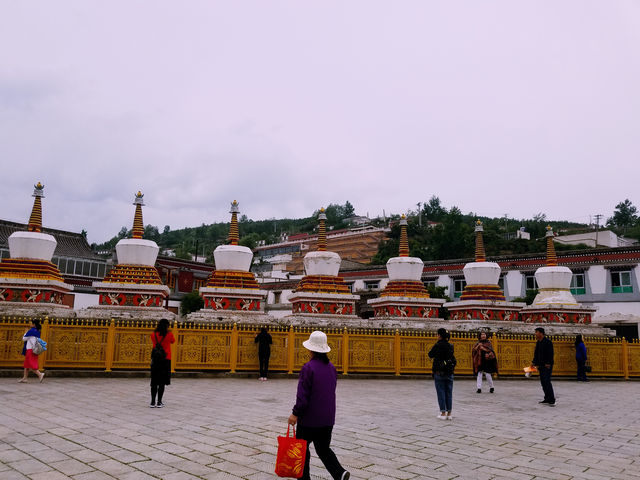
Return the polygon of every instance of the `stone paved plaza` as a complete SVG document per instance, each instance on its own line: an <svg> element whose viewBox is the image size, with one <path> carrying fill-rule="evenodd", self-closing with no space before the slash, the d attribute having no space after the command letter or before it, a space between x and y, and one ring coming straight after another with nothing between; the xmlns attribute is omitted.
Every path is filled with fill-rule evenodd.
<svg viewBox="0 0 640 480"><path fill-rule="evenodd" d="M475 383L469 379L457 379L454 388L454 421L436 420L437 406L432 380L341 378L338 384L338 421L334 433L333 448L354 479L625 479L640 478L640 383L597 380L585 385L570 381L554 381L559 404L554 408L538 405L541 395L538 379L498 380L495 394L475 394ZM284 433L295 394L296 379L276 379L265 382L244 378L174 378L165 395L165 409L149 409L148 378L48 378L41 385L32 378L28 384L18 384L15 378L0 378L0 479L46 480L153 479L273 479L277 435ZM312 478L329 478L312 450Z"/></svg>

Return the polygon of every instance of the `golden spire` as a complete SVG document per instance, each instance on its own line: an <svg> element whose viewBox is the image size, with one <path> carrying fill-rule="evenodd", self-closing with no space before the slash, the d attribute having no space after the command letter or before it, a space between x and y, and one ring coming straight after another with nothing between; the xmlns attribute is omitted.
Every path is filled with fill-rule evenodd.
<svg viewBox="0 0 640 480"><path fill-rule="evenodd" d="M317 251L326 251L327 247L326 230L325 222L327 218L325 212L324 208L321 208L318 217L319 222L318 233L318 238Z"/></svg>
<svg viewBox="0 0 640 480"><path fill-rule="evenodd" d="M551 226L549 224L546 228L546 239L547 243L546 256L546 265L550 267L558 265L557 260L554 243L553 240L554 234Z"/></svg>
<svg viewBox="0 0 640 480"><path fill-rule="evenodd" d="M134 204L136 207L134 218L132 233L132 238L137 239L142 239L144 231L143 219L142 214L142 206L144 206L143 199L143 194L139 190L135 196Z"/></svg>
<svg viewBox="0 0 640 480"><path fill-rule="evenodd" d="M31 214L29 220L28 227L28 231L33 232L41 232L42 228L42 207L41 200L44 196L43 191L44 187L39 181L38 184L34 186L34 192L32 196L34 197L34 203Z"/></svg>
<svg viewBox="0 0 640 480"><path fill-rule="evenodd" d="M230 245L238 245L239 238L239 234L238 221L237 215L239 212L239 204L235 199L231 205L231 209L229 213L233 214L232 215L231 222L229 232L228 241Z"/></svg>
<svg viewBox="0 0 640 480"><path fill-rule="evenodd" d="M407 229L407 222L406 217L404 214L401 216L400 225L401 231L400 235L399 250L399 257L409 257L409 249Z"/></svg>
<svg viewBox="0 0 640 480"><path fill-rule="evenodd" d="M482 222L478 219L476 223L475 231L476 233L475 258L475 262L486 262L485 251L483 241L483 226Z"/></svg>

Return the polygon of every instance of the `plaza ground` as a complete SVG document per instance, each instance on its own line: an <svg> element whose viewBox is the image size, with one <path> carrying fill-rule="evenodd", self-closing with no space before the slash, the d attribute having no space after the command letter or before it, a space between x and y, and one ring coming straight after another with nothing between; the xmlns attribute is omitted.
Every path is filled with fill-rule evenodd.
<svg viewBox="0 0 640 480"><path fill-rule="evenodd" d="M476 394L473 379L457 379L454 388L453 422L436 420L437 404L432 379L365 379L345 378L339 380L337 421L332 445L343 465L352 472L352 479L587 479L640 479L640 382L594 381L586 384L565 380L554 381L558 402L557 407L540 406L541 390L537 379L497 380L495 394ZM165 409L149 409L149 381L145 378L48 378L40 385L33 376L27 384L17 384L17 378L0 377L0 479L5 480L21 479L44 480L100 480L273 479L277 435L284 435L297 384L295 379L276 379L265 382L244 378L174 378L165 395ZM312 478L329 478L312 448Z"/></svg>

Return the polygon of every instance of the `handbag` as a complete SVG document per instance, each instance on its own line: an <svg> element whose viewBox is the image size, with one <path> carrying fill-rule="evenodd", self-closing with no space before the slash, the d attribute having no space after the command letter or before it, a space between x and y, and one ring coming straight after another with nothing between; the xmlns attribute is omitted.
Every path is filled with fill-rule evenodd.
<svg viewBox="0 0 640 480"><path fill-rule="evenodd" d="M47 350L47 342L46 342L40 338L37 338L35 343L33 347L32 348L32 353L35 355L39 355L45 351Z"/></svg>
<svg viewBox="0 0 640 480"><path fill-rule="evenodd" d="M586 373L591 373L592 371L592 366L590 365L585 365L585 367L584 368Z"/></svg>
<svg viewBox="0 0 640 480"><path fill-rule="evenodd" d="M290 426L287 426L287 436L277 436L278 447L275 470L276 475L280 477L293 478L301 478L303 474L305 464L307 448L307 441L302 439L296 439L295 426L293 428L293 436L290 438Z"/></svg>

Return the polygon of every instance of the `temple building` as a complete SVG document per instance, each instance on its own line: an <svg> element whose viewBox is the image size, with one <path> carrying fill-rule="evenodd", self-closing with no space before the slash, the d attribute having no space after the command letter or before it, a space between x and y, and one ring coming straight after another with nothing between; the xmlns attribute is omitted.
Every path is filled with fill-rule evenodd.
<svg viewBox="0 0 640 480"><path fill-rule="evenodd" d="M402 327L424 327L425 321L439 318L439 310L445 300L431 298L421 278L423 273L424 263L420 258L409 256L409 248L406 219L403 214L400 223L400 235L399 256L389 259L386 265L389 281L378 298L367 300L374 310L374 318L370 319L370 326L379 328Z"/></svg>
<svg viewBox="0 0 640 480"><path fill-rule="evenodd" d="M142 239L144 228L142 213L143 199L144 195L139 191L134 199L135 210L132 234L132 239L121 239L116 245L117 264L111 269L102 281L94 282L93 286L99 295L98 305L89 307L78 313L79 315L141 319L157 319L164 318L173 319L174 314L164 308L164 303L169 294L169 288L163 284L155 265L159 249L158 245L154 241Z"/></svg>
<svg viewBox="0 0 640 480"><path fill-rule="evenodd" d="M532 304L522 309L520 314L523 321L527 323L554 323L584 325L590 324L592 320L592 315L597 309L596 307L580 305L570 291L573 275L572 271L567 267L558 265L554 244L554 233L549 225L546 234L546 266L538 268L535 273L536 282L538 287L538 292Z"/></svg>
<svg viewBox="0 0 640 480"><path fill-rule="evenodd" d="M204 308L188 315L187 320L192 321L250 323L269 323L270 319L264 312L266 292L260 289L254 275L250 270L253 258L253 252L247 247L239 245L239 232L238 223L239 203L234 200L231 205L231 221L227 245L220 245L214 251L214 259L216 268L209 277L206 285L198 290L204 301Z"/></svg>
<svg viewBox="0 0 640 480"><path fill-rule="evenodd" d="M475 229L476 240L475 253L475 262L467 263L464 267L463 271L466 284L458 302L445 302L444 306L450 311L450 320L457 321L500 321L509 321L513 322L518 320L518 313L525 303L506 302L503 291L499 285L501 269L497 263L486 261L483 239L483 223L478 219Z"/></svg>
<svg viewBox="0 0 640 480"><path fill-rule="evenodd" d="M304 264L305 274L289 298L292 305L292 315L287 316L283 319L293 324L303 324L323 326L334 326L361 325L360 319L355 314L355 304L359 297L351 294L350 290L344 279L338 276L342 258L335 252L327 251L326 230L326 215L321 208L318 218L319 224L317 250L306 254L304 258Z"/></svg>
<svg viewBox="0 0 640 480"><path fill-rule="evenodd" d="M10 314L43 315L50 314L65 315L70 309L73 286L66 284L58 267L51 262L57 243L53 236L42 232L42 202L44 186L39 182L34 188L34 202L28 225L27 231L17 231L11 234L8 239L10 254L10 258L4 258L0 263L0 312Z"/></svg>

